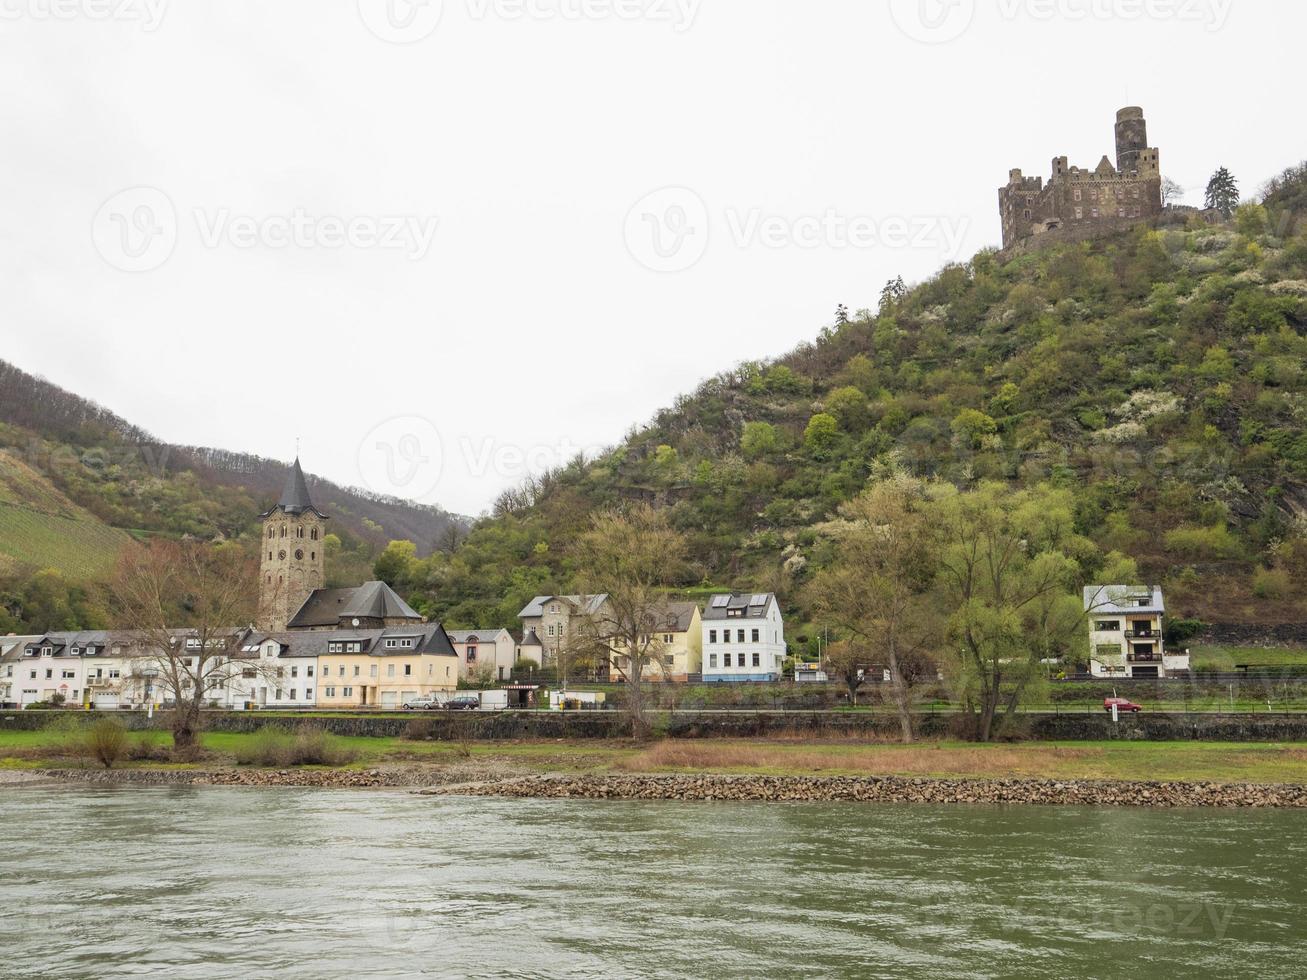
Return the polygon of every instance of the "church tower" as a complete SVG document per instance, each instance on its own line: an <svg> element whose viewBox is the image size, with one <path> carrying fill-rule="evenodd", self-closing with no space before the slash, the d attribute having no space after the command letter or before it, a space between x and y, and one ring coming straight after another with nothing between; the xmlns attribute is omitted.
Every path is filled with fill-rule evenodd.
<svg viewBox="0 0 1307 980"><path fill-rule="evenodd" d="M259 625L264 631L276 632L285 630L288 623L312 592L323 587L325 562L324 545L326 516L314 507L298 457L292 466L279 502L269 511L261 515L263 523L260 588Z"/></svg>

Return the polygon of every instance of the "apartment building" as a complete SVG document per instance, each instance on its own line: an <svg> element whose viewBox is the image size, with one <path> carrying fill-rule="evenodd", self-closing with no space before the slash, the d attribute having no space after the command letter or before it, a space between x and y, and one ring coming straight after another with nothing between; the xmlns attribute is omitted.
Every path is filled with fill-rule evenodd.
<svg viewBox="0 0 1307 980"><path fill-rule="evenodd" d="M775 594L761 594L725 594L712 596L702 615L702 673L704 682L759 682L779 680L783 673L786 650L783 621Z"/></svg>
<svg viewBox="0 0 1307 980"><path fill-rule="evenodd" d="M1163 637L1164 601L1161 587L1111 585L1085 587L1084 606L1088 618L1090 674L1103 678L1162 678L1189 671L1190 666L1188 653L1173 655L1166 651Z"/></svg>

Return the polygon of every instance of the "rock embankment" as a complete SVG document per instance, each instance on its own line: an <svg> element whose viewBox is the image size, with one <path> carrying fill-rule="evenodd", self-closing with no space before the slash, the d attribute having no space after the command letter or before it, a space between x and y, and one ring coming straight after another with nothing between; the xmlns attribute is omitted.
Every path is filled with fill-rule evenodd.
<svg viewBox="0 0 1307 980"><path fill-rule="evenodd" d="M31 771L42 777L99 784L238 786L258 787L376 788L395 787L410 788L435 784L462 783L485 776L480 771L472 773L458 769L438 770L428 767L386 767L366 769L274 769L252 768L188 769L131 768L117 769L44 769Z"/></svg>
<svg viewBox="0 0 1307 980"><path fill-rule="evenodd" d="M892 777L825 777L683 774L661 775L581 775L520 777L423 789L422 793L564 799L799 802L858 802L934 804L1131 806L1180 807L1307 807L1307 786L1238 784L1020 779L959 779Z"/></svg>

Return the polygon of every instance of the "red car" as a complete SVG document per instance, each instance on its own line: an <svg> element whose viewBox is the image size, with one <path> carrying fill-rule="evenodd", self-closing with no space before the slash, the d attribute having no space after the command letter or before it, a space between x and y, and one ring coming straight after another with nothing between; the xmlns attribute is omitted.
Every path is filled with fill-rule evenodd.
<svg viewBox="0 0 1307 980"><path fill-rule="evenodd" d="M1119 713L1123 713L1128 712L1136 714L1143 710L1141 706L1130 701L1124 698L1115 697L1104 699L1104 708L1109 714L1115 706Z"/></svg>

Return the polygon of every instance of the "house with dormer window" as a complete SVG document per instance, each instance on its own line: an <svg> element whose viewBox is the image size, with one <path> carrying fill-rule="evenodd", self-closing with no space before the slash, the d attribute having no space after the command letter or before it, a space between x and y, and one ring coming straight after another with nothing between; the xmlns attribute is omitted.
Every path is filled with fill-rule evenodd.
<svg viewBox="0 0 1307 980"><path fill-rule="evenodd" d="M702 617L702 673L704 682L762 682L779 680L783 674L786 651L783 620L775 594L733 594L712 595Z"/></svg>
<svg viewBox="0 0 1307 980"><path fill-rule="evenodd" d="M1189 653L1169 654L1165 648L1163 633L1165 607L1161 588L1157 586L1088 586L1084 590L1084 607L1088 620L1090 674L1099 678L1163 678L1186 673L1190 670Z"/></svg>

